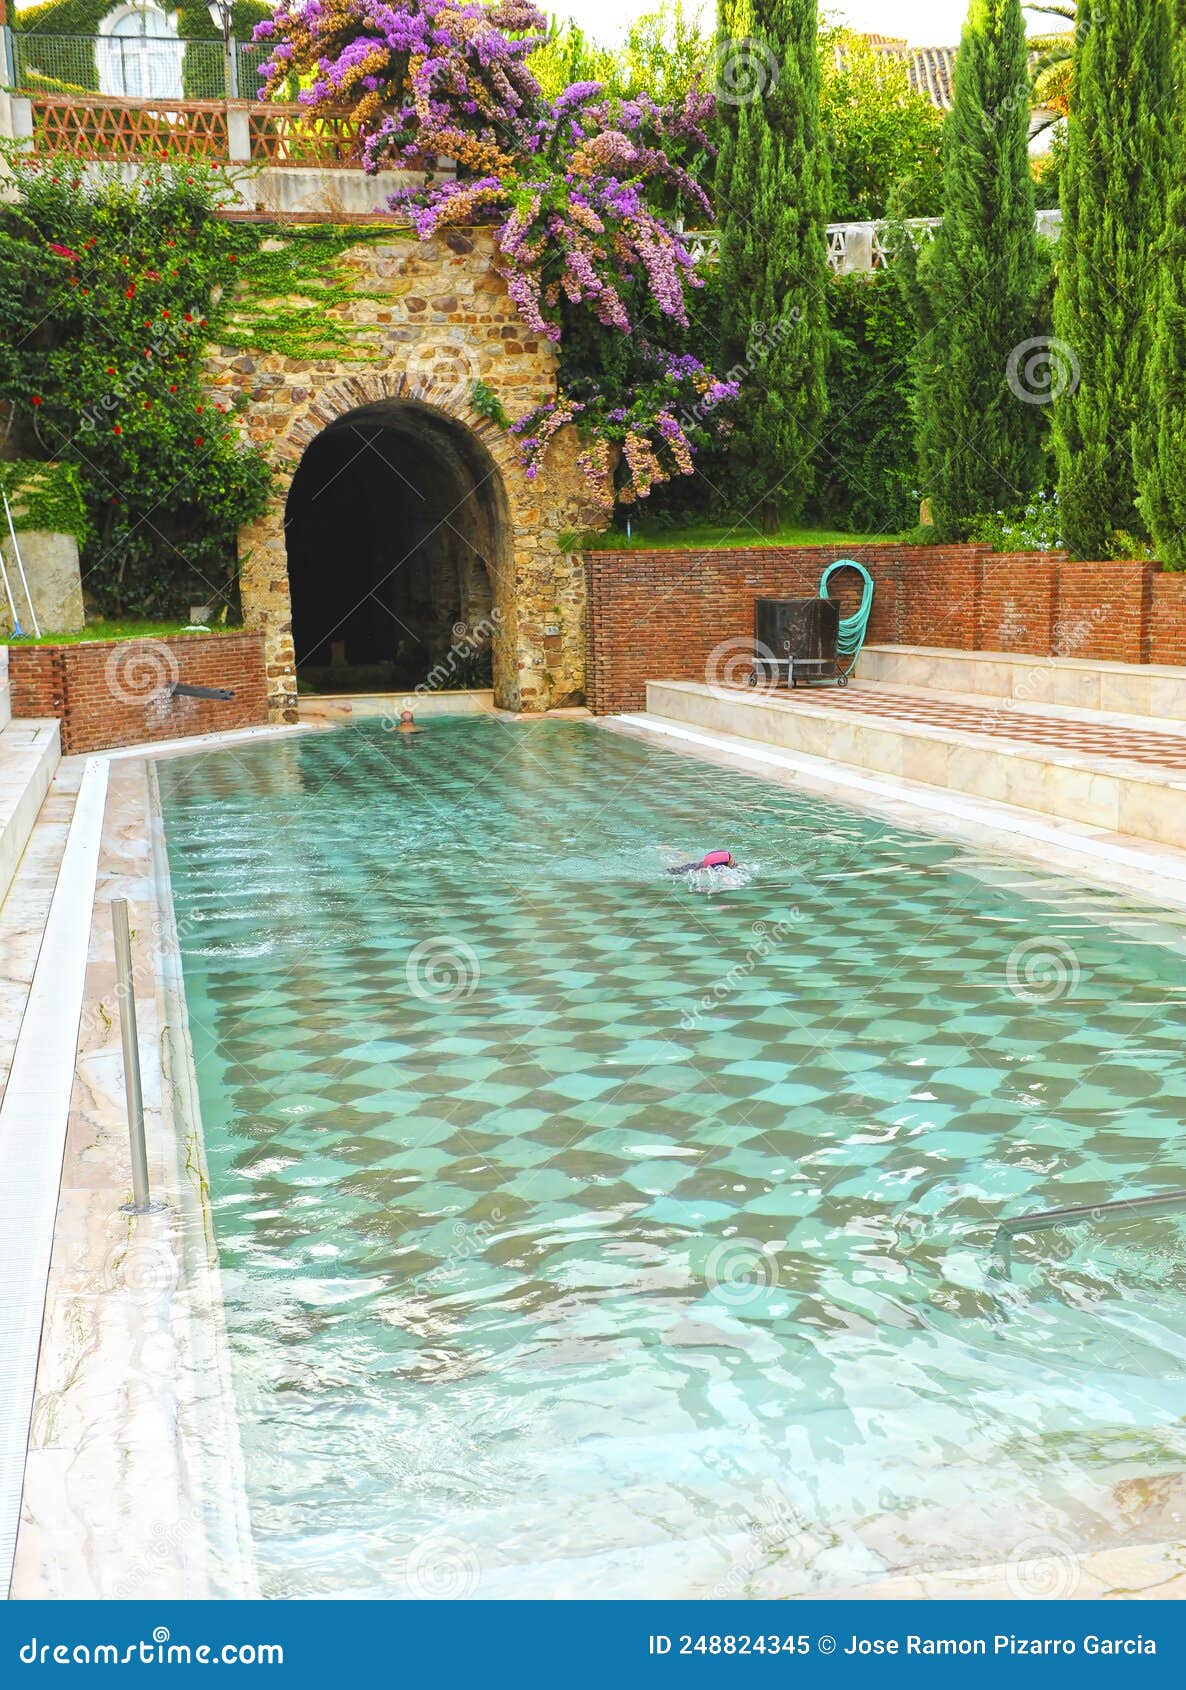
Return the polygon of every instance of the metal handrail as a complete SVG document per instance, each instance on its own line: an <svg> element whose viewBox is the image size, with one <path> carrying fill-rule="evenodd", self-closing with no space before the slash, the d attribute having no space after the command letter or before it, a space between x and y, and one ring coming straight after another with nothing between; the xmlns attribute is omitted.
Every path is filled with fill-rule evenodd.
<svg viewBox="0 0 1186 1690"><path fill-rule="evenodd" d="M1063 1226L1113 1218L1121 1214L1160 1213L1186 1206L1186 1190L1180 1189L1175 1191L1128 1199L1116 1199L1100 1204L1077 1205L1037 1212L1007 1220L1000 1224L994 1239L993 1254L995 1262L1005 1277L1010 1277L1012 1265L1011 1240L1019 1234L1050 1230Z"/></svg>

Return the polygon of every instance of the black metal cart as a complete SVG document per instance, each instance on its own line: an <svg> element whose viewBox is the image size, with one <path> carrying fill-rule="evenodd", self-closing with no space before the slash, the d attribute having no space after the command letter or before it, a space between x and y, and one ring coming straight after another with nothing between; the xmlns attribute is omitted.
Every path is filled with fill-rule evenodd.
<svg viewBox="0 0 1186 1690"><path fill-rule="evenodd" d="M762 681L776 685L783 677L789 688L818 681L833 681L842 686L847 684L847 674L842 671L837 660L837 642L841 609L837 600L815 597L806 599L756 599L754 613L754 658L747 684L757 687Z"/></svg>

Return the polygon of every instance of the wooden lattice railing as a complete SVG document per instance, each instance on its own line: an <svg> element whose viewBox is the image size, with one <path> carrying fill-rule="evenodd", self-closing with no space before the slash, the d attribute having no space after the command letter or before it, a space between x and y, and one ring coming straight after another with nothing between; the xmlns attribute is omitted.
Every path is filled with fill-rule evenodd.
<svg viewBox="0 0 1186 1690"><path fill-rule="evenodd" d="M33 127L33 152L38 155L60 155L82 160L134 161L167 152L180 157L203 157L225 160L229 157L228 111L225 103L192 101L135 103L122 99L86 98L41 94L31 100Z"/></svg>
<svg viewBox="0 0 1186 1690"><path fill-rule="evenodd" d="M271 165L328 168L360 168L362 161L362 139L358 125L349 119L313 117L300 106L256 104L232 106L220 101L169 101L39 94L31 97L33 152L39 156L57 155L77 159L133 162L166 153L175 156Z"/></svg>
<svg viewBox="0 0 1186 1690"><path fill-rule="evenodd" d="M314 118L301 106L259 105L250 108L248 116L251 160L274 165L285 165L357 168L362 164L362 137L358 124L348 118Z"/></svg>

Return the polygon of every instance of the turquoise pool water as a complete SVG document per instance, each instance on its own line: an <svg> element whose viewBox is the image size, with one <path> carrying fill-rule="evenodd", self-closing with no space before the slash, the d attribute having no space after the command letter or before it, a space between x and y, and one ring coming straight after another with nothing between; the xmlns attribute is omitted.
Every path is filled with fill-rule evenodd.
<svg viewBox="0 0 1186 1690"><path fill-rule="evenodd" d="M1128 903L581 723L438 719L411 741L371 725L158 767L262 1580L270 1595L775 1594L1040 1547L1054 1557L1131 1531L1157 1536L1147 1477L1182 1470L1186 1280L1179 1223L1147 1219L1021 1243L1012 1285L989 1275L996 1221L1032 1208L1170 1189L1183 1179L1183 946L1179 928ZM664 868L723 845L745 871L716 892Z"/></svg>

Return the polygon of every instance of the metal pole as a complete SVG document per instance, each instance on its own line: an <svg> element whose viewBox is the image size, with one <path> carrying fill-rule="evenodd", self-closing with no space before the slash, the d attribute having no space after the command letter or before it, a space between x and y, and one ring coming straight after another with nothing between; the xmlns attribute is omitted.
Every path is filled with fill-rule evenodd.
<svg viewBox="0 0 1186 1690"><path fill-rule="evenodd" d="M133 982L129 919L127 900L115 897L111 902L125 1083L131 1154L133 1201L121 1206L125 1211L139 1214L151 1212L155 1206L150 1199L136 1012Z"/></svg>

